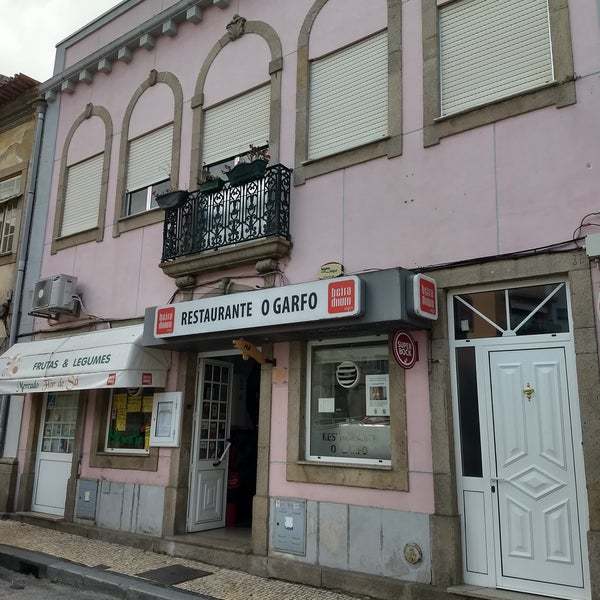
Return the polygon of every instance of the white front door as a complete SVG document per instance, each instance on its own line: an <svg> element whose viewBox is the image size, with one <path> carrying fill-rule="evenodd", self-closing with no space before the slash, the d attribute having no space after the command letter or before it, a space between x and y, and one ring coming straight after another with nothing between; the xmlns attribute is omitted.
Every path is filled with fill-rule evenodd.
<svg viewBox="0 0 600 600"><path fill-rule="evenodd" d="M79 402L78 392L66 392L64 393L49 393L44 400L40 425L35 477L32 506L32 511L60 515L64 515L67 485L71 472L73 447Z"/></svg>
<svg viewBox="0 0 600 600"><path fill-rule="evenodd" d="M225 523L225 510L227 483L230 417L229 419L233 369L233 364L226 362L209 359L201 359L199 363L199 372L194 419L194 437L192 449L190 487L188 507L188 531L199 531L223 527Z"/></svg>
<svg viewBox="0 0 600 600"><path fill-rule="evenodd" d="M584 579L578 503L565 349L561 347L490 351L489 358L496 477L492 477L491 491L496 498L493 504L498 530L499 553L496 557L498 586L547 593L548 589L536 587L536 583L557 585L569 596L568 588L584 588Z"/></svg>

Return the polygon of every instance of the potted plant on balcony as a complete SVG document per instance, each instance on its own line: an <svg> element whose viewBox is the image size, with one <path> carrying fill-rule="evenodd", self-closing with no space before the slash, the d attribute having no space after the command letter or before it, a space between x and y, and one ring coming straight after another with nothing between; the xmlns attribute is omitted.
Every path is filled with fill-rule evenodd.
<svg viewBox="0 0 600 600"><path fill-rule="evenodd" d="M210 171L209 167L204 163L202 170L201 179L199 185L198 190L203 193L212 193L220 191L224 187L225 181L221 177L213 175Z"/></svg>
<svg viewBox="0 0 600 600"><path fill-rule="evenodd" d="M168 190L160 194L157 194L155 197L156 202L161 209L177 208L183 204L187 198L189 194L186 190Z"/></svg>
<svg viewBox="0 0 600 600"><path fill-rule="evenodd" d="M254 181L263 177L270 159L270 155L267 147L258 147L250 144L250 151L242 157L240 162L236 165L228 169L226 174L231 185L238 186Z"/></svg>

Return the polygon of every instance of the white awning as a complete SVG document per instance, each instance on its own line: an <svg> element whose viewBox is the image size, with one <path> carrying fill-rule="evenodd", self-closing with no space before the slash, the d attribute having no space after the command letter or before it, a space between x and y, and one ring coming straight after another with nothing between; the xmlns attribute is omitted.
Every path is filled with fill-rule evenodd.
<svg viewBox="0 0 600 600"><path fill-rule="evenodd" d="M142 347L143 324L78 335L15 344L0 357L0 394L22 394L43 392L105 388L165 387L167 372L170 365L170 353Z"/></svg>

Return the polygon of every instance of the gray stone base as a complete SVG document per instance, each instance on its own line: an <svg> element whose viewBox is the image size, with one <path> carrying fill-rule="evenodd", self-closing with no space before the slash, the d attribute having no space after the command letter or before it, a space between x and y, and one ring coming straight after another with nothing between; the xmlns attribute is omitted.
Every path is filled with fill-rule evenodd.
<svg viewBox="0 0 600 600"><path fill-rule="evenodd" d="M17 476L17 460L14 458L0 458L0 512L9 512L13 510Z"/></svg>
<svg viewBox="0 0 600 600"><path fill-rule="evenodd" d="M409 582L431 584L430 517L424 514L342 504L310 501L306 502L306 542L304 555L289 554L276 550L273 539L276 498L271 498L271 534L269 556L295 562L348 572L379 576ZM404 557L404 549L407 544L417 544L422 552L422 560L414 565L409 564Z"/></svg>

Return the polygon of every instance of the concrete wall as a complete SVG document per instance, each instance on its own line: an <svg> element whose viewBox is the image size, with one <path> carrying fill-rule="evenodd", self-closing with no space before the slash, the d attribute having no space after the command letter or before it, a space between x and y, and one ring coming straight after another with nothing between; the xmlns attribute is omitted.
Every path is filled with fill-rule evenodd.
<svg viewBox="0 0 600 600"><path fill-rule="evenodd" d="M307 501L306 506L306 552L303 557L278 551L273 548L274 515L276 498L271 498L270 555L320 566L394 578L412 582L431 583L430 539L429 517L423 514L328 502ZM405 544L417 544L422 551L423 559L416 565L409 564L404 557Z"/></svg>

